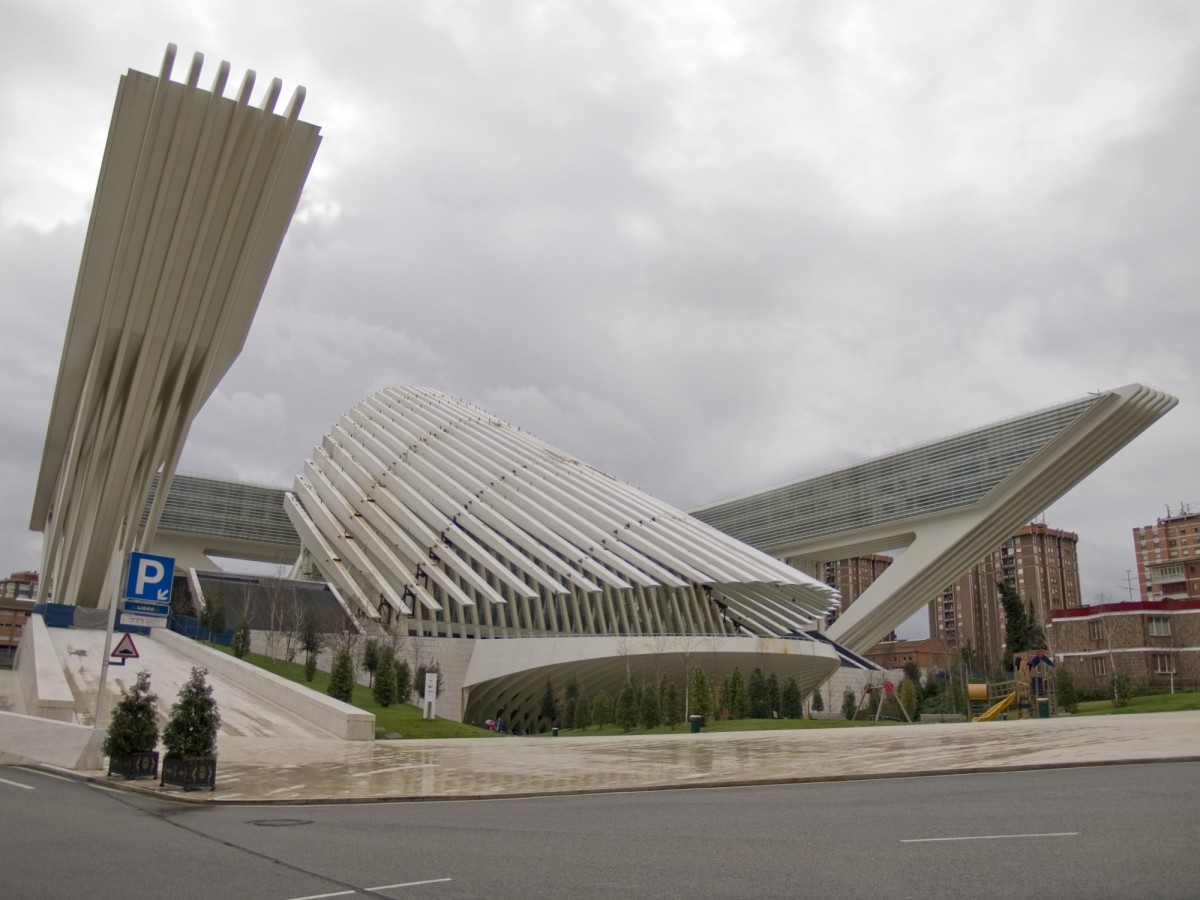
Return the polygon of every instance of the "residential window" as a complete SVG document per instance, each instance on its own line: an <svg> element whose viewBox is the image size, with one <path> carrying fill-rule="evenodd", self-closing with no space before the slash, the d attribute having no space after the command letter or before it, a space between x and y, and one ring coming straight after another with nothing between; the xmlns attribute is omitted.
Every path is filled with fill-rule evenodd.
<svg viewBox="0 0 1200 900"><path fill-rule="evenodd" d="M1160 653L1154 655L1155 674L1175 674L1174 661L1172 655Z"/></svg>
<svg viewBox="0 0 1200 900"><path fill-rule="evenodd" d="M1150 636L1163 637L1170 636L1171 632L1170 627L1170 619L1166 617L1158 616L1148 618Z"/></svg>
<svg viewBox="0 0 1200 900"><path fill-rule="evenodd" d="M1089 637L1093 640L1099 640L1103 637L1102 624L1099 620L1092 620L1089 624Z"/></svg>
<svg viewBox="0 0 1200 900"><path fill-rule="evenodd" d="M1104 676L1106 673L1106 660L1102 657L1095 657L1092 661L1092 672L1094 676Z"/></svg>

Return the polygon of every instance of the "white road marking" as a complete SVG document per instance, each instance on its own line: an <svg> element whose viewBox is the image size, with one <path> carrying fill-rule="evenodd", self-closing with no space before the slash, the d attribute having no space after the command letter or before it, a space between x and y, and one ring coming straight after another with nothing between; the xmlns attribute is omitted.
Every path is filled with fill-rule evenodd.
<svg viewBox="0 0 1200 900"><path fill-rule="evenodd" d="M912 839L902 839L900 843L948 842L953 841L984 840L995 840L1025 838L1061 837L1072 836L1078 836L1079 832L1065 832L1061 833L1036 833L1001 835L989 835Z"/></svg>
<svg viewBox="0 0 1200 900"><path fill-rule="evenodd" d="M0 783L28 790L35 790L34 786L27 785L1 778L0 779Z"/></svg>
<svg viewBox="0 0 1200 900"><path fill-rule="evenodd" d="M367 888L366 890L373 891L379 891L414 886L418 886L439 883L449 882L453 879L448 878L442 878L380 886Z"/></svg>
<svg viewBox="0 0 1200 900"><path fill-rule="evenodd" d="M362 889L371 892L449 882L453 880L448 877L442 878L370 887ZM288 900L326 900L330 898L353 895L359 893L356 889L292 898Z"/></svg>

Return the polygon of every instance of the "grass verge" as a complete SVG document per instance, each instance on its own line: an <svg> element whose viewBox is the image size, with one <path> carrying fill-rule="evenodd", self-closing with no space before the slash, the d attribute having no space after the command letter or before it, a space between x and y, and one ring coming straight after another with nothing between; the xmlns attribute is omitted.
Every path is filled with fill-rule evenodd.
<svg viewBox="0 0 1200 900"><path fill-rule="evenodd" d="M484 729L445 719L424 720L420 709L414 705L405 703L384 707L375 702L370 687L356 683L351 701L353 706L376 715L376 739L430 739L476 737L502 737ZM328 672L317 670L312 683L305 681L303 665L274 659L260 654L248 653L244 661L315 691L326 695L330 677ZM217 646L213 649L231 652L227 647Z"/></svg>
<svg viewBox="0 0 1200 900"><path fill-rule="evenodd" d="M1077 715L1100 715L1187 711L1200 710L1200 692L1178 692L1174 694L1153 694L1134 696L1125 707L1114 707L1111 700L1104 700L1080 702Z"/></svg>

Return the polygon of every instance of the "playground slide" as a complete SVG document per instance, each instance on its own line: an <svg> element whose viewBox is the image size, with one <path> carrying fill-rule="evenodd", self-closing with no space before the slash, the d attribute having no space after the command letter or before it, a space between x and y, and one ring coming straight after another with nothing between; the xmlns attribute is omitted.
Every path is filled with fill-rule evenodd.
<svg viewBox="0 0 1200 900"><path fill-rule="evenodd" d="M973 718L971 722L981 722L993 720L1013 706L1017 697L1016 691L1008 695L996 703L982 714Z"/></svg>

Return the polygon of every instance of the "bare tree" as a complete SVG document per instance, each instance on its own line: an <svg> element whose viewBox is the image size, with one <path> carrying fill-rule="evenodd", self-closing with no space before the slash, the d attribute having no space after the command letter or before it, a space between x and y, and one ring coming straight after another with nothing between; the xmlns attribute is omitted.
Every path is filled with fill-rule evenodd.
<svg viewBox="0 0 1200 900"><path fill-rule="evenodd" d="M693 633L675 635L673 643L681 662L683 671L684 697L684 714L685 720L690 714L690 689L692 678L692 660L701 645L702 637Z"/></svg>

